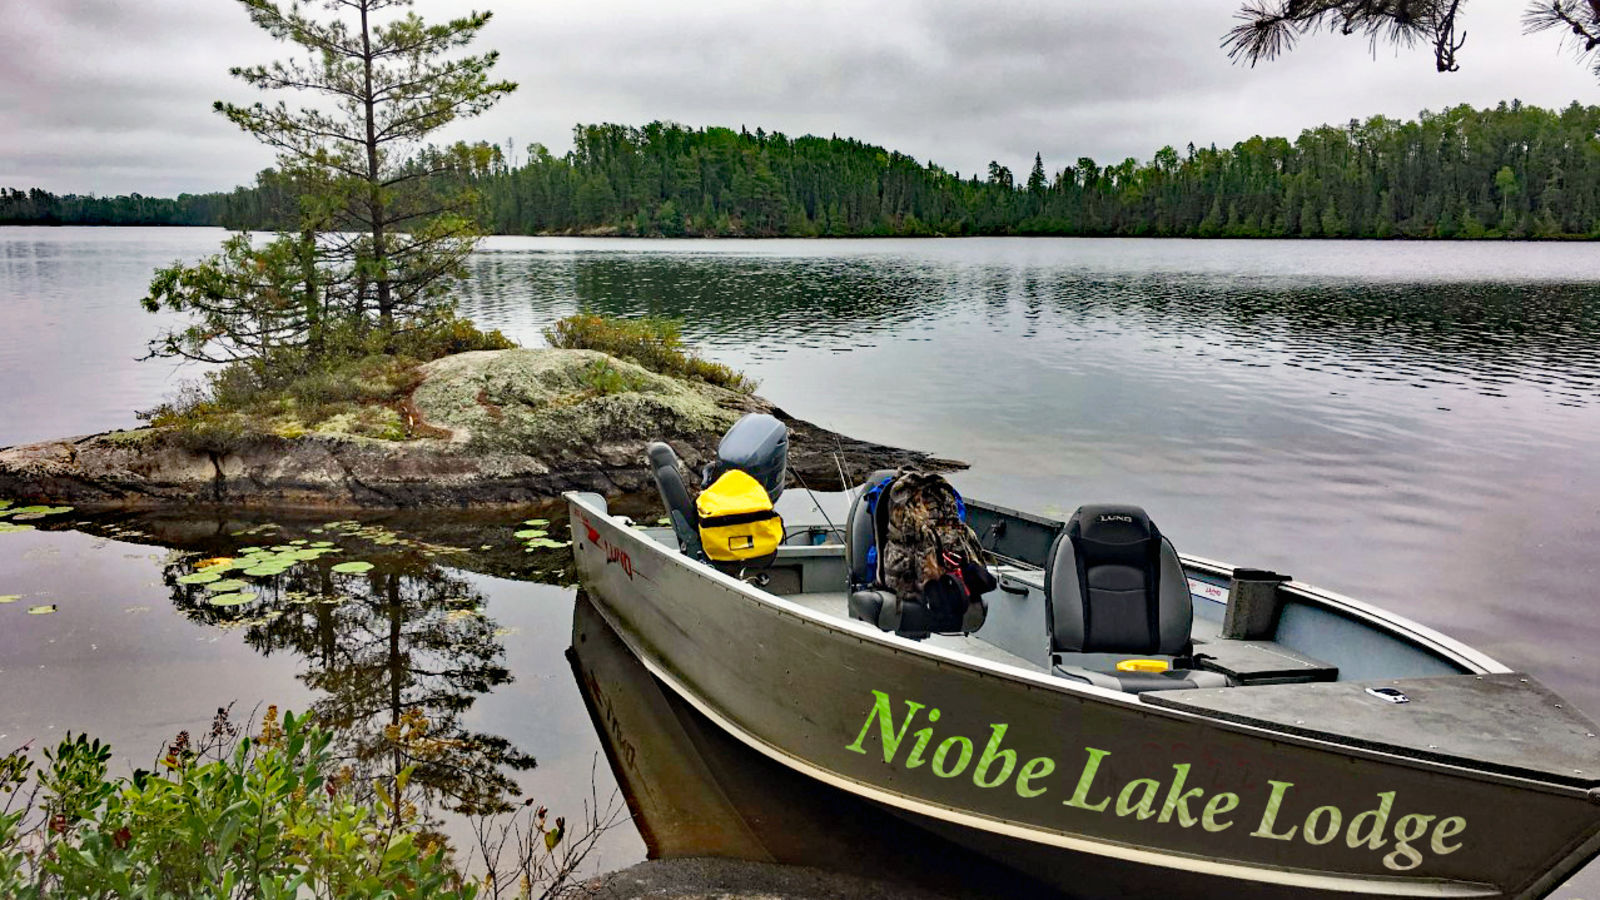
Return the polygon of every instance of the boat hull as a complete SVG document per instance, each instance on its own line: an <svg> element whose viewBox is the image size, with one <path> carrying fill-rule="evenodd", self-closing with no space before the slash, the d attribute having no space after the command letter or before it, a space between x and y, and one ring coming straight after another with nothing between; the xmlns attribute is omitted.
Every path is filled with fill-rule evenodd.
<svg viewBox="0 0 1600 900"><path fill-rule="evenodd" d="M1538 896L1599 850L1600 810L1584 791L1268 732L1142 704L1136 697L1079 687L1026 670L971 660L821 616L698 566L604 515L596 503L574 495L571 519L578 570L597 607L645 668L721 731L801 776L890 809L984 854L1008 853L1037 875L1076 894L1093 866L1144 877L1165 896L1214 896L1228 885L1254 895L1315 892L1397 896Z"/></svg>

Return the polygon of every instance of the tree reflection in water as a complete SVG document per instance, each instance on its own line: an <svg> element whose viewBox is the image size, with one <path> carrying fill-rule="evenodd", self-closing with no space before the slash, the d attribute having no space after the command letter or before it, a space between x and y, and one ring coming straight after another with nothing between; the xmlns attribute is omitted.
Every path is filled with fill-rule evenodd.
<svg viewBox="0 0 1600 900"><path fill-rule="evenodd" d="M215 606L206 585L182 584L179 579L201 570L199 555L169 561L162 573L176 607L193 621L225 628L243 628L246 643L262 654L293 652L305 660L299 679L319 694L311 709L321 725L335 732L337 751L344 757L355 785L391 784L396 773L413 766L409 795L420 800L422 814L435 821L437 808L470 816L512 811L520 794L516 773L533 769L536 761L502 736L471 730L462 721L479 696L514 680L505 663L504 631L483 612L485 597L465 579L434 564L428 556L413 547L399 552L366 555L375 567L366 573L335 573L340 556L301 561L280 575L248 579L257 599L243 606Z"/></svg>

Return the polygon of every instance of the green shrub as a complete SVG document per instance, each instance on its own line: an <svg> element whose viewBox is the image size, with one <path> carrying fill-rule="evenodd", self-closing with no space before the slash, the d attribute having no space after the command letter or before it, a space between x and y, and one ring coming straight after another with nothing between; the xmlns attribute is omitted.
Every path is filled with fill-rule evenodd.
<svg viewBox="0 0 1600 900"><path fill-rule="evenodd" d="M449 315L444 315L402 331L395 338L395 353L422 361L428 361L446 356L470 351L511 349L518 346L497 329L483 333L471 320Z"/></svg>
<svg viewBox="0 0 1600 900"><path fill-rule="evenodd" d="M472 900L478 890L456 871L443 844L423 835L403 798L410 769L402 770L392 785L377 788L375 803L358 800L348 777L336 773L330 734L289 713L278 723L270 707L260 734L238 740L231 750L216 749L211 758L191 748L187 731L175 740L155 772L138 771L130 778L106 779L110 748L80 736L67 739L47 755L31 794L24 790L30 766L15 752L0 768L8 798L29 797L21 810L0 810L0 897L212 898L434 898ZM39 800L37 828L23 828L33 800Z"/></svg>
<svg viewBox="0 0 1600 900"><path fill-rule="evenodd" d="M640 390L646 386L645 378L636 372L631 375L618 369L607 359L596 359L583 369L582 378L591 390L601 396Z"/></svg>
<svg viewBox="0 0 1600 900"><path fill-rule="evenodd" d="M559 320L542 332L550 345L557 348L595 350L632 361L654 372L708 383L744 393L753 393L759 382L727 366L702 359L685 350L681 335L682 323L675 319L656 317L625 319L580 313Z"/></svg>

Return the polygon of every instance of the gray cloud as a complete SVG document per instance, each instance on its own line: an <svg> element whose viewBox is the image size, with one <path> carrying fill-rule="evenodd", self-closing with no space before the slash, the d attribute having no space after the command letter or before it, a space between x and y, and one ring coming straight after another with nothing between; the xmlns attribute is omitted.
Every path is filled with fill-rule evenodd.
<svg viewBox="0 0 1600 900"><path fill-rule="evenodd" d="M994 160L1025 170L1038 150L1053 170L1087 154L1103 162L1148 157L1163 144L1231 144L1255 134L1297 135L1301 129L1379 114L1402 118L1462 102L1485 105L1512 98L1552 106L1600 100L1595 80L1546 38L1520 35L1518 1L1482 0L1470 7L1463 72L1437 76L1426 48L1373 55L1361 40L1320 37L1278 61L1252 69L1231 65L1216 45L1236 9L1236 0L850 0L669 3L632 0L561 2L422 0L418 12L434 19L486 4L497 12L480 45L502 51L501 73L522 83L521 90L483 118L455 126L445 137L539 142L564 153L573 123L607 121L641 124L653 119L857 137L968 173ZM65 191L169 193L226 188L249 180L272 156L209 110L213 99L252 100L251 91L227 75L227 66L270 60L286 52L252 27L240 7L217 0L173 0L151 5L119 0L0 0L0 182Z"/></svg>

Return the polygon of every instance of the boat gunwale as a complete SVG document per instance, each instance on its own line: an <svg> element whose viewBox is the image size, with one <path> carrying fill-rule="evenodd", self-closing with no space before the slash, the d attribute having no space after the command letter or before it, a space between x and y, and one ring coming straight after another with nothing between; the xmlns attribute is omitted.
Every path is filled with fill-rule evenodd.
<svg viewBox="0 0 1600 900"><path fill-rule="evenodd" d="M616 531L627 533L631 541L664 559L776 613L898 653L964 669L976 675L1050 691L1083 701L1110 701L1142 714L1205 723L1209 726L1273 742L1295 745L1470 779L1506 785L1568 797L1590 798L1590 788L1408 755L1401 752L1353 745L1221 718L1195 711L1143 703L1138 695L1063 679L1052 675L919 642L906 642L867 624L826 614L757 588L710 566L694 565L695 561L624 524L627 517L611 515L598 493L570 491L563 495L570 503L605 519ZM616 628L640 658L650 662L629 637L625 628ZM692 702L697 702L686 688L678 691ZM617 626L602 602L601 611ZM1213 568L1222 566L1218 562L1201 560ZM596 509L590 498L600 499L602 506Z"/></svg>
<svg viewBox="0 0 1600 900"><path fill-rule="evenodd" d="M824 784L899 809L1005 837L1130 862L1231 879L1342 893L1423 897L1503 897L1507 892L1492 884L1448 879L1342 873L1215 860L1196 854L1163 850L1022 824L897 792L836 773L788 752L733 722L684 684L665 664L650 657L601 601L593 607L648 672L726 734L776 762Z"/></svg>
<svg viewBox="0 0 1600 900"><path fill-rule="evenodd" d="M1280 587L1303 599L1371 625L1381 626L1386 630L1412 640L1468 669L1468 674L1508 674L1514 671L1487 654L1445 634L1385 608L1302 582L1291 580ZM1187 554L1179 554L1183 564L1220 577L1230 577L1235 567L1215 560Z"/></svg>

